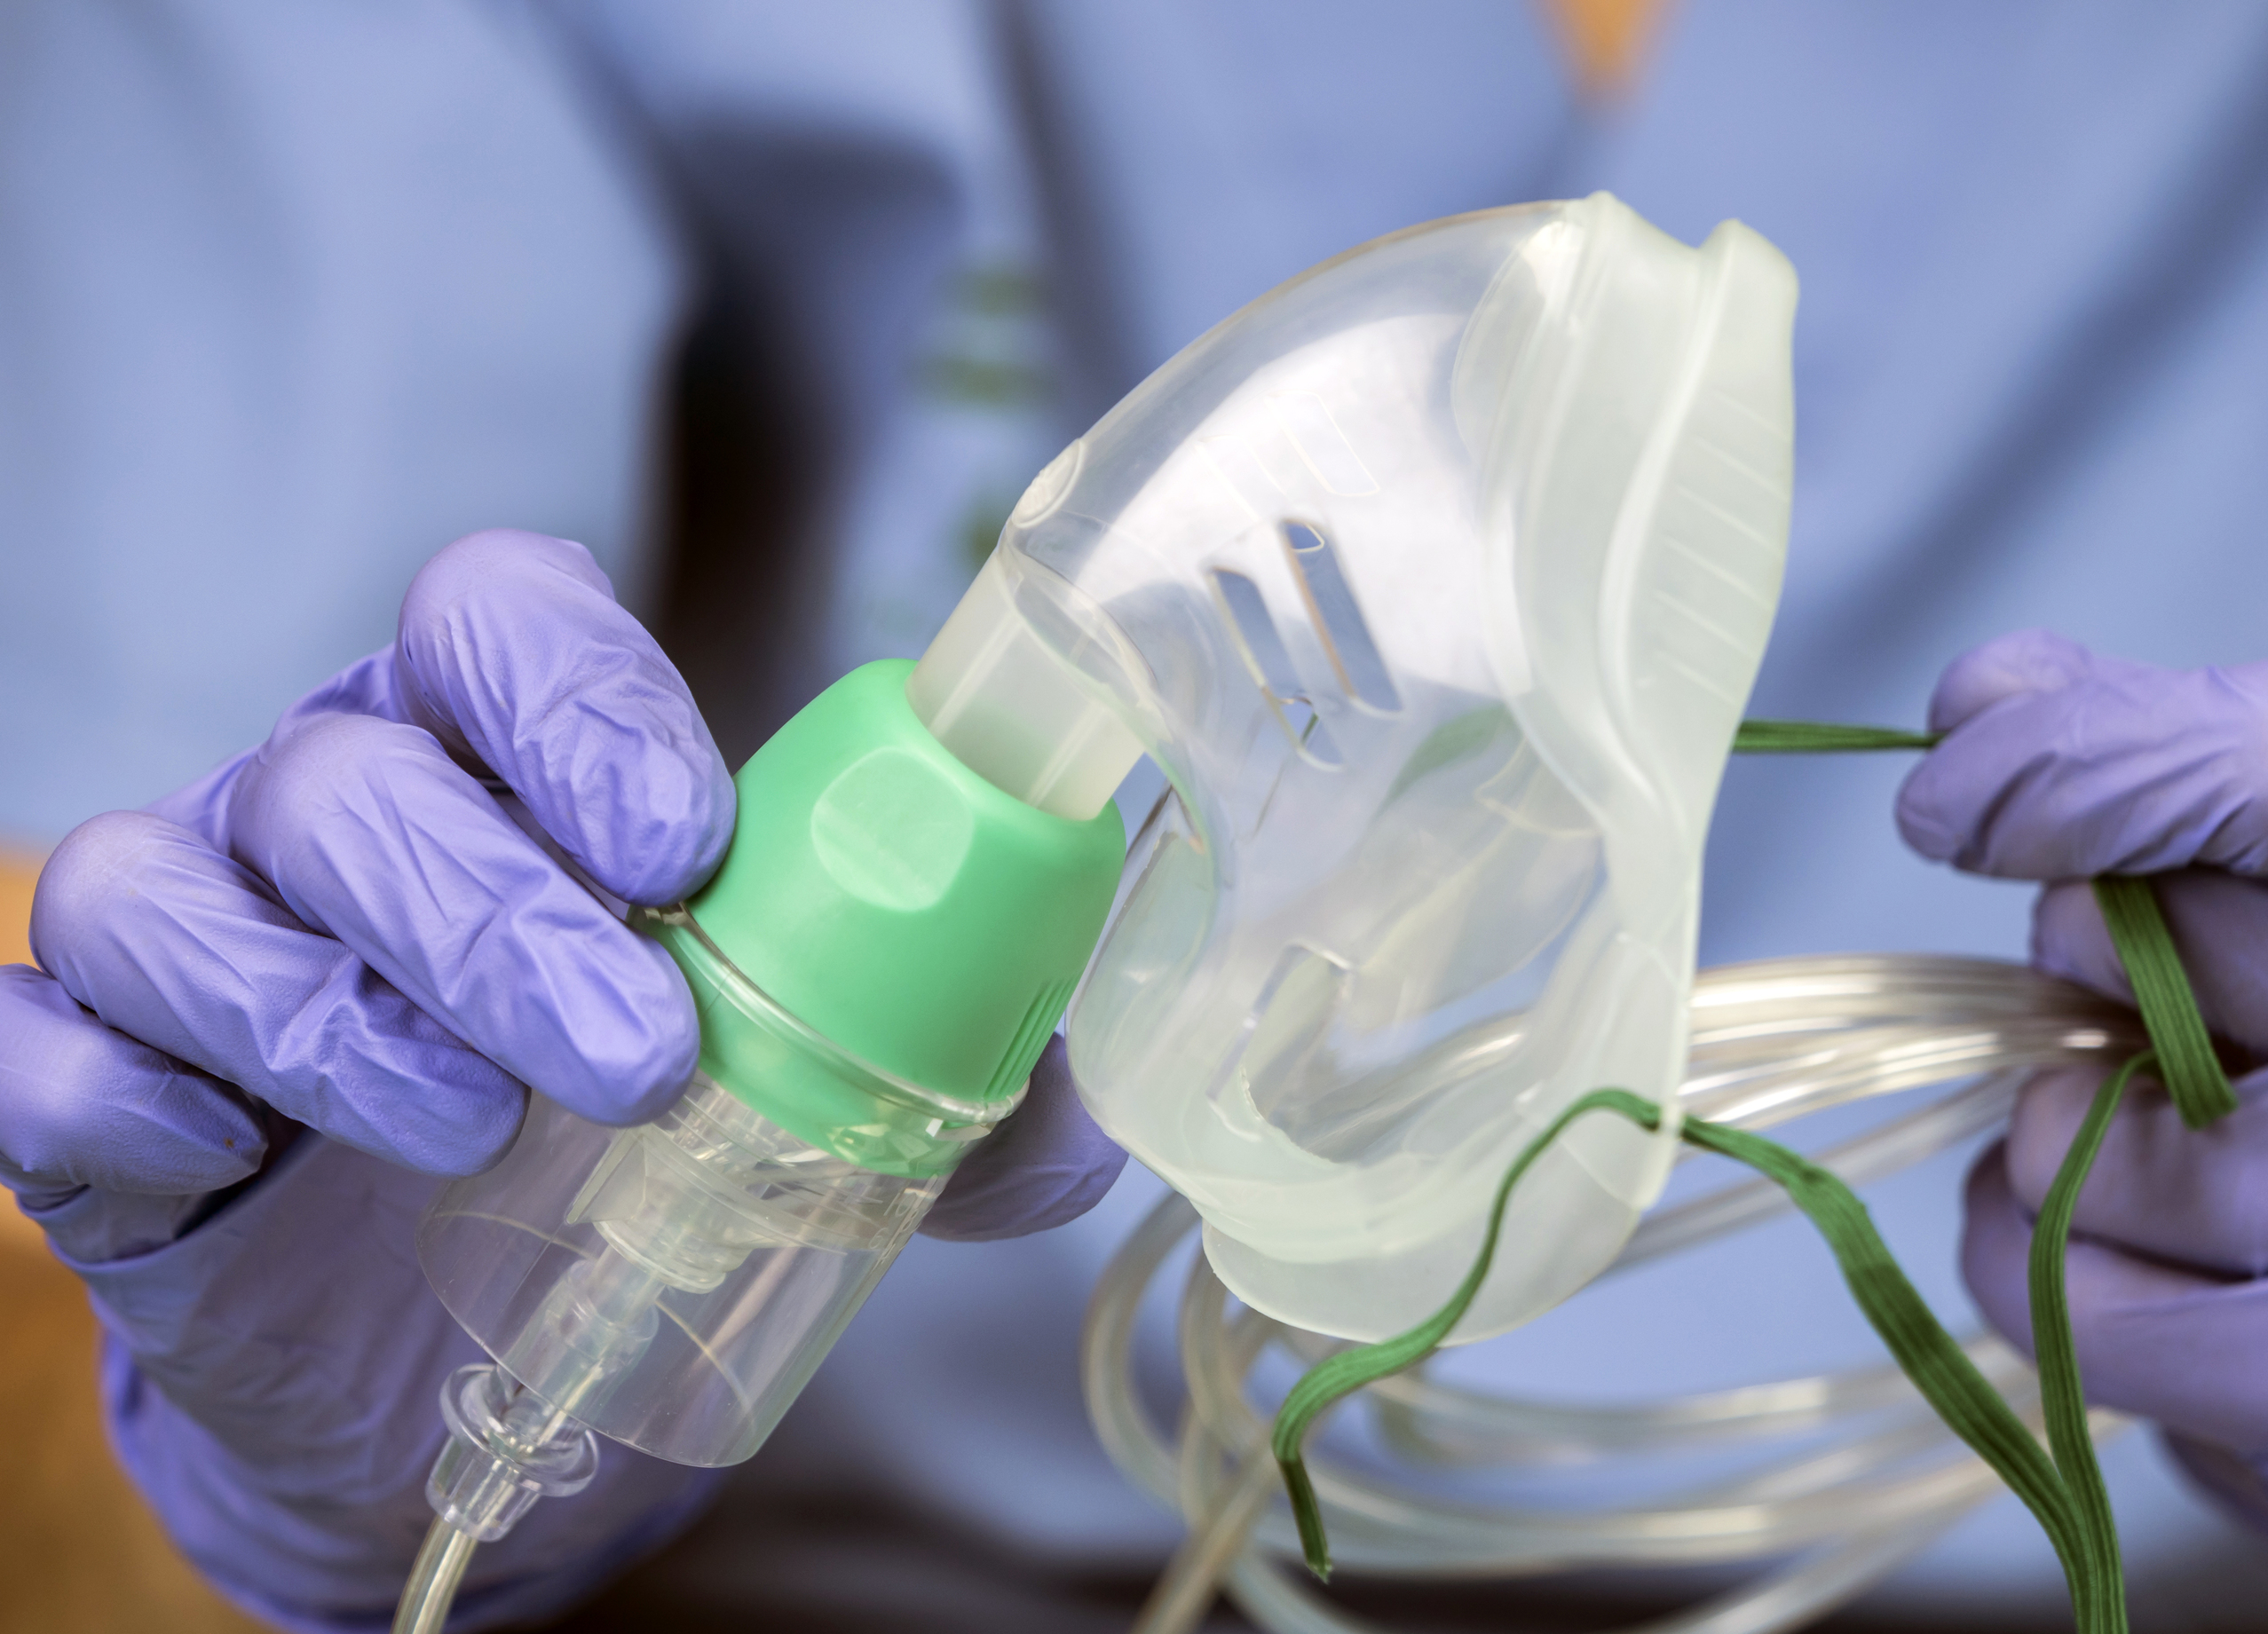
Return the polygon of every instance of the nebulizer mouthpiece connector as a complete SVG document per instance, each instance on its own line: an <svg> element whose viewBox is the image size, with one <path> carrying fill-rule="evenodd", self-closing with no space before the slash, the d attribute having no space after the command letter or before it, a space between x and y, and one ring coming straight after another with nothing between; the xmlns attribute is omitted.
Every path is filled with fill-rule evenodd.
<svg viewBox="0 0 2268 1634"><path fill-rule="evenodd" d="M914 670L907 690L913 708L948 750L996 786L1032 806L1073 820L1086 820L1100 810L1145 751L1110 704L1083 688L1017 605L1018 565L1012 553L994 552ZM1069 485L1083 446L1076 443L1041 473L1017 508L1015 517L1036 521ZM1027 602L1045 618L1049 604L1036 596Z"/></svg>

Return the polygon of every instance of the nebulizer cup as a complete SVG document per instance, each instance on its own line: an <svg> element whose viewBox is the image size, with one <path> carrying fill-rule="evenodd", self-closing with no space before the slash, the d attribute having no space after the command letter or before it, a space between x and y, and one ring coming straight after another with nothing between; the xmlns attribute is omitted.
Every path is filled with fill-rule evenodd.
<svg viewBox="0 0 2268 1634"><path fill-rule="evenodd" d="M1355 249L1262 297L1174 359L1039 475L989 562L919 666L870 664L824 693L741 770L736 838L717 878L684 905L633 916L684 971L702 1017L701 1067L681 1101L650 1125L605 1130L542 1098L502 1165L446 1188L421 1227L419 1254L443 1300L496 1362L449 1386L454 1439L430 1488L443 1531L487 1537L506 1507L586 1480L590 1432L690 1464L750 1456L914 1228L962 1152L1008 1111L1076 986L1069 1046L1083 1096L1105 1128L1194 1204L1220 1276L1250 1304L1309 1331L1367 1338L1408 1326L1470 1263L1494 1177L1566 1101L1613 1082L1664 1104L1657 1134L1594 1119L1546 1156L1515 1203L1499 1265L1458 1337L1503 1330L1564 1297L1610 1260L1669 1168L1691 977L1699 853L1714 790L1776 602L1789 489L1790 271L1737 223L1688 249L1605 195L1435 222ZM1144 753L1172 788L1129 854L1110 793ZM436 1583L463 1564L440 1544L420 1567Z"/></svg>
<svg viewBox="0 0 2268 1634"><path fill-rule="evenodd" d="M522 1133L494 1170L446 1187L421 1221L417 1252L445 1306L494 1359L448 1380L441 1405L452 1432L427 1487L438 1519L396 1626L438 1628L472 1542L500 1538L539 1496L574 1492L592 1477L600 1434L679 1464L721 1466L752 1456L926 1213L963 1153L1014 1108L1089 955L1119 880L1125 830L1108 796L1133 758L1078 785L1102 792L1077 812L1044 809L989 783L938 742L908 701L909 663L882 661L852 672L807 706L739 772L735 841L716 875L686 904L630 915L684 972L701 1022L699 1064L684 1094L653 1122L624 1130L599 1126L534 1093Z"/></svg>
<svg viewBox="0 0 2268 1634"><path fill-rule="evenodd" d="M423 1220L418 1249L446 1306L523 1386L581 1424L652 1455L697 1466L731 1464L752 1455L936 1198L958 1147L980 1135L1017 1099L956 1102L859 1062L801 1025L720 954L688 911L639 915L650 931L675 942L689 974L753 1042L842 1096L869 1099L886 1141L890 1120L915 1128L899 1173L863 1165L768 1118L706 1068L656 1121L629 1130L604 1129L539 1098L520 1139L497 1170L450 1187Z"/></svg>

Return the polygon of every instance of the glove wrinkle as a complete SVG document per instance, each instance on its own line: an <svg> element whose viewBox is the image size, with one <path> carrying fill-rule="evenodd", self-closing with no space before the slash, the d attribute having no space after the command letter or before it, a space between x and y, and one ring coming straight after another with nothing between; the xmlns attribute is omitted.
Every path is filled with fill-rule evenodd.
<svg viewBox="0 0 2268 1634"><path fill-rule="evenodd" d="M421 729L334 716L304 727L249 766L231 804L231 850L274 886L294 913L355 951L394 987L520 1082L536 1084L576 1112L614 1125L654 1115L689 1079L698 1048L698 1024L684 979L658 947L629 931L532 843L499 805Z"/></svg>
<svg viewBox="0 0 2268 1634"><path fill-rule="evenodd" d="M607 580L581 545L500 530L458 541L422 569L405 602L397 643L409 717L505 780L569 853L610 891L628 901L662 904L687 895L714 872L731 838L735 805L730 776L682 680L650 635L614 603ZM589 633L589 640L529 642L524 632L539 615L560 630Z"/></svg>
<svg viewBox="0 0 2268 1634"><path fill-rule="evenodd" d="M0 967L0 1035L8 1044L0 1060L0 1183L49 1205L83 1186L111 1193L163 1196L210 1191L254 1173L265 1148L260 1123L241 1092L106 1025L75 1001L59 982L27 966Z"/></svg>
<svg viewBox="0 0 2268 1634"><path fill-rule="evenodd" d="M50 863L34 912L35 933L65 985L111 1026L360 1149L427 1172L470 1172L499 1158L516 1133L526 1105L520 1084L432 1020L339 943L310 929L240 863L210 851L190 832L148 813L112 813L81 826ZM403 1082L431 1084L437 1093L404 1096Z"/></svg>

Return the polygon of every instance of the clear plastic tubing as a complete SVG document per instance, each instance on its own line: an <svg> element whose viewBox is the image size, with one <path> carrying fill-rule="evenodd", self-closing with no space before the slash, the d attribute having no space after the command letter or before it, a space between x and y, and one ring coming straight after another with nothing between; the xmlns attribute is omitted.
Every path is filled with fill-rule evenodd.
<svg viewBox="0 0 2268 1634"><path fill-rule="evenodd" d="M438 1519L428 1529L404 1591L393 1627L394 1634L441 1634L454 1595L478 1541Z"/></svg>
<svg viewBox="0 0 2268 1634"><path fill-rule="evenodd" d="M1363 1397L1408 1480L1349 1467L1311 1441L1309 1457L1338 1562L1364 1575L1501 1578L1587 1567L1719 1566L1792 1558L1677 1615L1645 1623L1642 1634L1767 1634L1800 1626L1864 1591L2000 1488L1995 1474L1944 1429L1899 1370L1883 1365L1631 1405L1581 1406L1447 1386L1419 1370L1380 1382ZM1755 1130L1870 1097L1948 1083L1949 1093L1816 1156L1853 1184L1877 1179L1995 1126L2030 1069L2121 1060L2143 1046L2136 1017L2064 983L1998 961L1913 956L1848 956L1763 961L1702 972L1694 992L1692 1057L1680 1097L1687 1114ZM1180 1196L1164 1201L1119 1251L1092 1299L1084 1341L1084 1382L1093 1422L1114 1462L1140 1486L1185 1516L1192 1529L1137 1625L1142 1634L1175 1634L1196 1626L1218 1586L1275 1634L1372 1634L1375 1626L1334 1606L1311 1588L1267 1443L1274 1403L1255 1402L1248 1375L1272 1346L1308 1366L1337 1346L1233 1304L1200 1254L1183 1289L1179 1336L1188 1402L1177 1431L1156 1421L1132 1383L1131 1345L1142 1294L1198 1220ZM1718 1483L1621 1508L1488 1506L1425 1491L1425 1474L1452 1468L1513 1472L1584 1464L1642 1471L1644 1461L1703 1447L1774 1452ZM1764 1180L1739 1183L1648 1216L1614 1268L1674 1253L1785 1212L1785 1194ZM1976 1338L1968 1352L2028 1421L2038 1425L2036 1386L2023 1358L1989 1337ZM2098 1414L2098 1437L2119 1422Z"/></svg>

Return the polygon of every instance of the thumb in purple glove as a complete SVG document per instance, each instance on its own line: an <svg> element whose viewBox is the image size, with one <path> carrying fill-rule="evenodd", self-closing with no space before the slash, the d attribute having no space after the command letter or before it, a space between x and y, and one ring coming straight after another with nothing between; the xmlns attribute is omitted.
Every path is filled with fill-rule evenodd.
<svg viewBox="0 0 2268 1634"><path fill-rule="evenodd" d="M1067 1223L1087 1212L1108 1192L1123 1169L1127 1155L1100 1129L1078 1099L1063 1038L1051 1038L1034 1068L1025 1101L1009 1118L976 1145L957 1167L921 1227L924 1235L949 1241L987 1241L1024 1235Z"/></svg>

